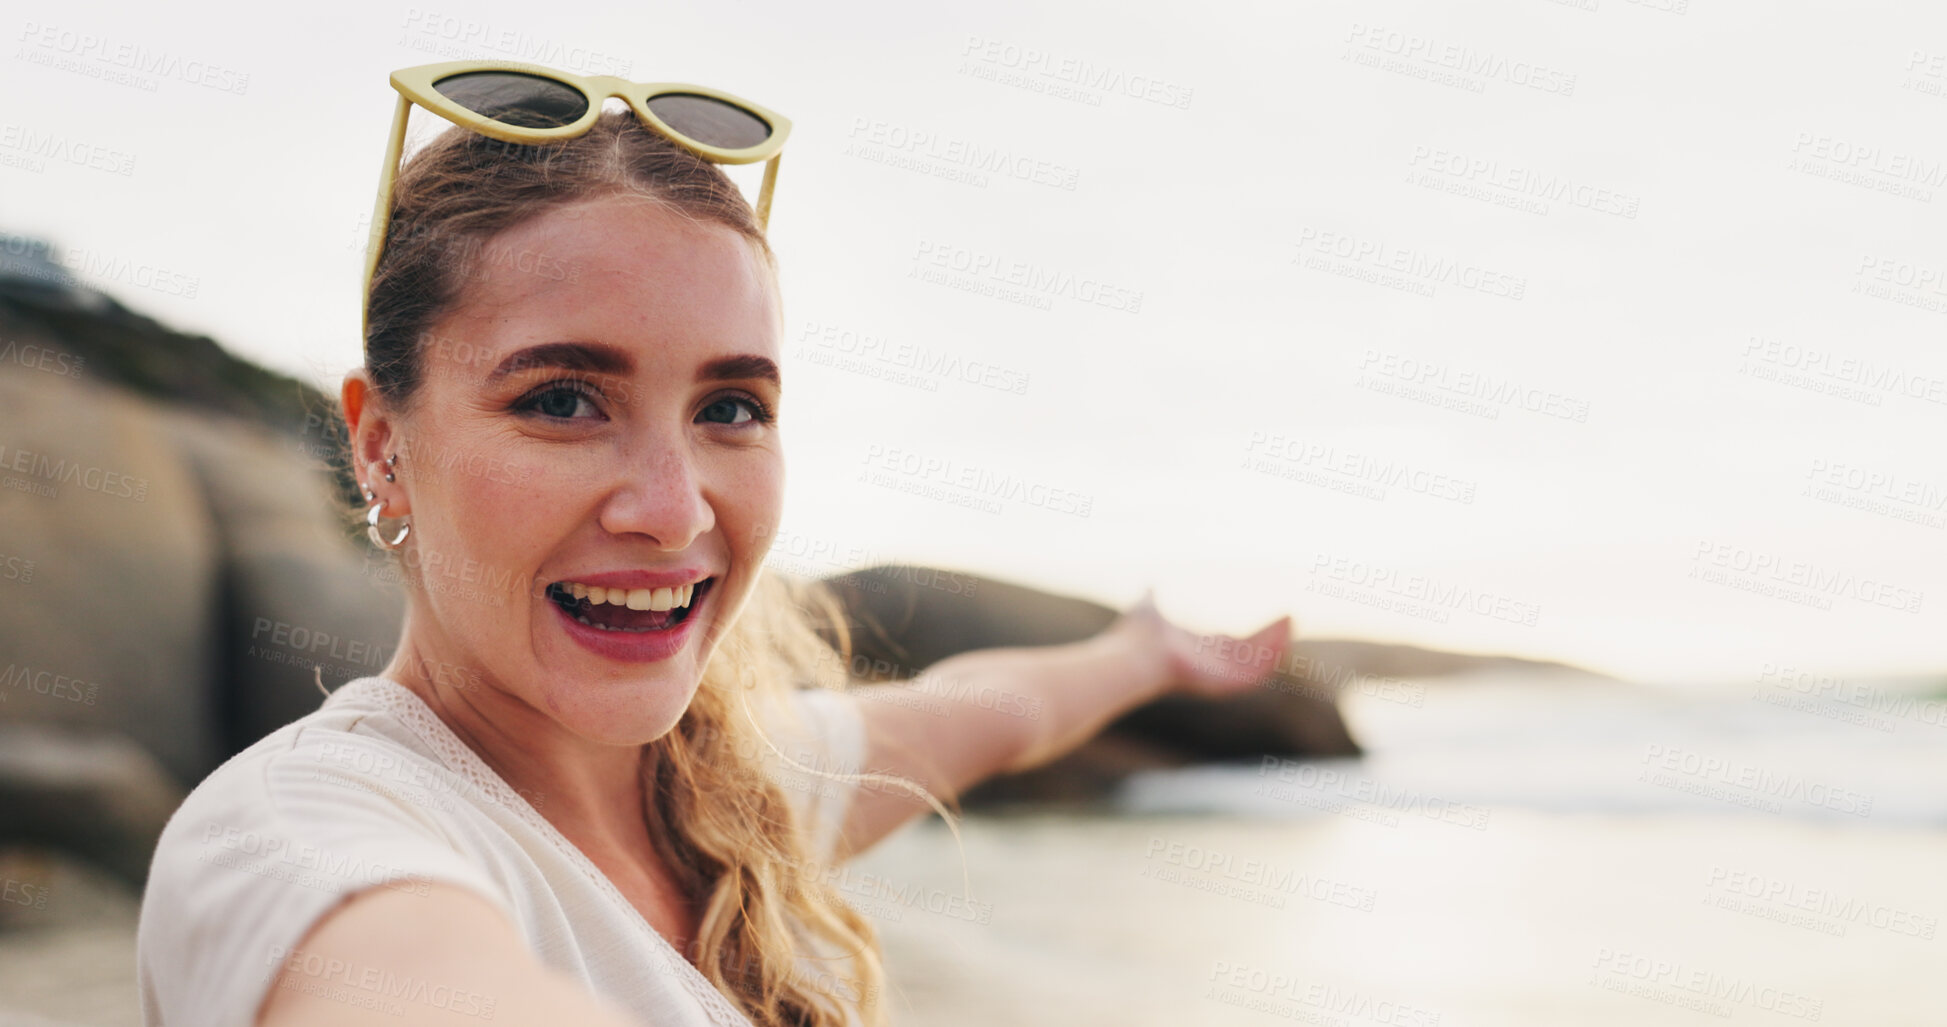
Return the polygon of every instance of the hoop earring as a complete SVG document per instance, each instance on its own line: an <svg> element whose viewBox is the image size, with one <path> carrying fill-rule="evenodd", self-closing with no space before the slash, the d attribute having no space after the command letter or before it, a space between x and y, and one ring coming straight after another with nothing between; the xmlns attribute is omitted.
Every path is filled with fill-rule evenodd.
<svg viewBox="0 0 1947 1027"><path fill-rule="evenodd" d="M402 523L395 537L388 541L381 534L378 527L385 500L378 498L373 498L367 514L368 536L375 546L391 551L400 548L410 533L410 515L399 518Z"/></svg>

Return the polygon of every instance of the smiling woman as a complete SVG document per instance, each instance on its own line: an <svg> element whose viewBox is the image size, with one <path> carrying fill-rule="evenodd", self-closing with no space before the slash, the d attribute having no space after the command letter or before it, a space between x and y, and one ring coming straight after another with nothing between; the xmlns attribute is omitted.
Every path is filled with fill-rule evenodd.
<svg viewBox="0 0 1947 1027"><path fill-rule="evenodd" d="M142 1001L149 1024L517 1023L837 1025L883 1023L878 939L825 872L936 801L993 773L1051 761L1128 708L1173 687L1213 694L1261 679L1288 635L1284 620L1267 627L1241 668L1193 661L1190 638L1142 604L1097 637L1071 645L960 654L930 669L978 697L1002 687L1042 715L1032 720L967 701L944 717L835 690L844 668L810 620L822 608L846 638L830 595L764 573L782 511L780 300L773 256L755 213L720 170L636 114L602 114L574 137L530 147L454 128L403 163L369 294L365 365L346 376L340 399L374 541L406 558L409 603L397 655L381 674L342 685L317 711L268 736L199 784L163 833L146 891L137 950ZM774 765L772 733L791 739L797 755ZM503 583L501 590L447 587L444 576Z"/></svg>

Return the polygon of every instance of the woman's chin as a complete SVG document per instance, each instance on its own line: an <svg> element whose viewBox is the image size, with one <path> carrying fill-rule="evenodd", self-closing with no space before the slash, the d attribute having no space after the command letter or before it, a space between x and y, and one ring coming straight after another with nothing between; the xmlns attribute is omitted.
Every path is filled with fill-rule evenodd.
<svg viewBox="0 0 1947 1027"><path fill-rule="evenodd" d="M686 711L691 691L675 692L661 688L647 689L637 686L618 687L620 683L612 683L607 689L591 684L572 694L547 693L545 698L552 708L543 711L569 733L593 743L618 746L642 746L654 741L674 728Z"/></svg>

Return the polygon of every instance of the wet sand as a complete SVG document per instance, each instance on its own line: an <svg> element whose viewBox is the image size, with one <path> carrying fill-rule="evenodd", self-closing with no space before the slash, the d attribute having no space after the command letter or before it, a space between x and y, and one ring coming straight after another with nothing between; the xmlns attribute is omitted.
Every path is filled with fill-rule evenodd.
<svg viewBox="0 0 1947 1027"><path fill-rule="evenodd" d="M1386 824L1336 815L1282 822L1225 817L1044 815L970 818L963 822L971 903L953 838L937 820L910 826L852 864L839 886L880 928L892 977L893 1023L947 1027L981 1024L1380 1024L1392 1027L1673 1023L1936 1023L1947 1004L1937 920L1947 908L1947 837L1921 830L1844 827L1782 819L1558 815L1497 809L1484 830L1424 817ZM10 913L0 934L0 1025L132 1025L135 897L71 866L10 863L8 872L48 882L46 908Z"/></svg>

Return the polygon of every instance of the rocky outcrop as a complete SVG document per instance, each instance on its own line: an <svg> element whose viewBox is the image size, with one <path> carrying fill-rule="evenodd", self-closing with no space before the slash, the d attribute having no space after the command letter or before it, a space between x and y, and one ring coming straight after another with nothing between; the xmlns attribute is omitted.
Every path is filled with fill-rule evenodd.
<svg viewBox="0 0 1947 1027"><path fill-rule="evenodd" d="M1345 757L1361 754L1337 707L1344 689L1407 690L1403 680L1486 670L1561 669L1559 665L1502 656L1482 656L1352 640L1297 638L1263 685L1222 701L1168 696L1130 711L1074 752L1042 768L992 779L963 797L969 806L1009 803L1091 802L1104 798L1131 772L1208 762L1253 759L1263 755ZM887 563L826 579L833 593L848 609L854 674L892 680L905 678L954 653L993 646L1056 645L1091 637L1117 617L1117 610L1085 599L1053 594L964 570Z"/></svg>
<svg viewBox="0 0 1947 1027"><path fill-rule="evenodd" d="M394 645L404 604L336 514L345 497L305 421L325 402L315 391L237 360L204 339L181 336L94 293L0 280L0 605L0 726L11 740L0 764L0 838L57 841L122 874L145 872L152 839L183 792L231 754L318 704L314 664L335 683L377 668L333 661L350 638Z"/></svg>

